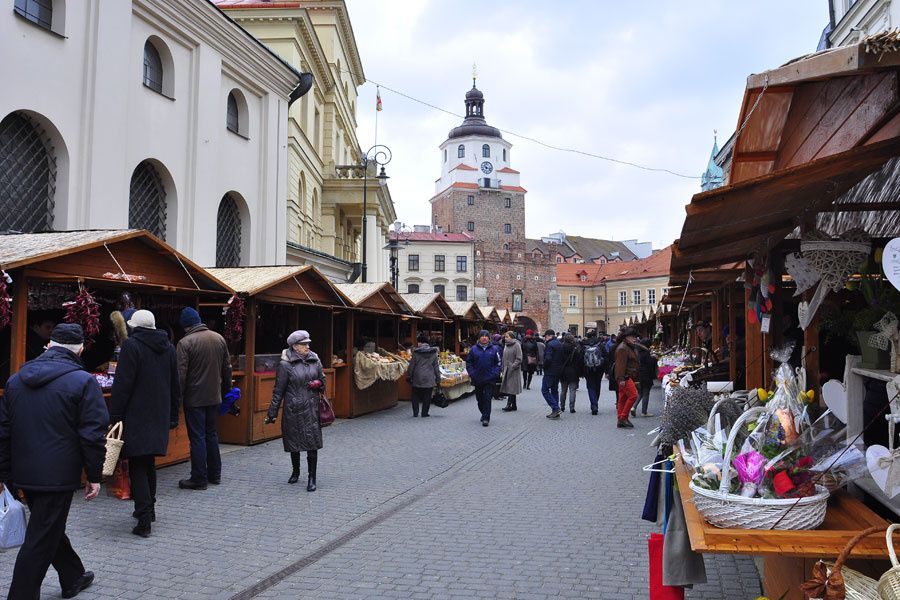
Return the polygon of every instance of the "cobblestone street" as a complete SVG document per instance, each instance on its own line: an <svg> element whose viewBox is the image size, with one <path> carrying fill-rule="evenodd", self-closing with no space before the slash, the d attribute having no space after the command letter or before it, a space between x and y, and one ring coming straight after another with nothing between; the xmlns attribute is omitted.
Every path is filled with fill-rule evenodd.
<svg viewBox="0 0 900 600"><path fill-rule="evenodd" d="M290 464L279 440L225 454L222 485L201 493L177 489L177 480L188 473L186 464L160 470L157 520L150 540L130 535L132 504L107 497L86 504L77 495L69 520L69 535L97 582L78 598L147 598L224 599L237 598L572 598L647 599L647 535L656 528L640 519L648 479L639 467L654 460L646 435L658 419L635 419L634 431L615 428L612 393L604 391L599 417L590 414L585 391L579 391L576 414L566 413L559 422L547 421L537 382L520 397L518 413L501 413L502 402L495 402L491 427L480 427L474 398L462 399L444 410L433 407L431 419L413 419L407 402L389 411L339 423L325 431L325 448L319 453L319 491L307 494L302 484L287 486ZM706 559L710 582L687 592L687 598L754 598L760 593L752 561L724 556ZM0 553L0 595L5 596L16 552ZM60 597L56 576L51 568L43 589L43 597ZM656 388L650 410L658 414L660 393Z"/></svg>

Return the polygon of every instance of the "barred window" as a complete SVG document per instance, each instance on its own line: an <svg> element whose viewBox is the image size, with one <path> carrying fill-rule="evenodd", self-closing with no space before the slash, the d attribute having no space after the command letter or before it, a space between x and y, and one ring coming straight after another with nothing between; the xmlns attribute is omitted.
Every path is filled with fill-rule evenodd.
<svg viewBox="0 0 900 600"><path fill-rule="evenodd" d="M135 169L131 179L129 201L129 228L136 229L145 229L162 240L166 240L166 194L162 179L154 165L149 161L143 161Z"/></svg>
<svg viewBox="0 0 900 600"><path fill-rule="evenodd" d="M21 112L13 112L0 121L0 205L3 209L0 213L0 231L34 232L52 230L57 169L55 152L45 132L32 118Z"/></svg>
<svg viewBox="0 0 900 600"><path fill-rule="evenodd" d="M216 256L216 267L236 267L240 265L241 251L241 220L237 204L232 194L226 194L222 199L218 208L217 221Z"/></svg>

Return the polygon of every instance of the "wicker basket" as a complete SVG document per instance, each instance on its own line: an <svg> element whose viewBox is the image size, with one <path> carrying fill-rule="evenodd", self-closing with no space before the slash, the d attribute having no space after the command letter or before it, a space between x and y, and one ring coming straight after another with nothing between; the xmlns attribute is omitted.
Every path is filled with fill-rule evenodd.
<svg viewBox="0 0 900 600"><path fill-rule="evenodd" d="M849 556L854 546L863 538L876 533L884 532L886 527L874 526L860 532L849 541L833 564L825 562L820 563L827 569L827 576L824 591L830 592L833 598L845 598L849 600L879 600L878 582L873 579L854 570L845 567L844 563ZM816 588L822 590L823 581L814 579L803 585L804 590ZM812 600L821 600L822 595L806 596ZM843 595L840 594L840 577L843 577Z"/></svg>
<svg viewBox="0 0 900 600"><path fill-rule="evenodd" d="M886 543L891 562L893 566L881 576L876 587L882 600L900 600L900 562L897 558L892 539L892 535L895 529L900 528L899 524L892 524L887 528L886 535Z"/></svg>
<svg viewBox="0 0 900 600"><path fill-rule="evenodd" d="M120 421L109 428L106 439L106 450L105 459L103 465L102 476L107 477L113 476L124 442L122 438L123 434L123 423Z"/></svg>
<svg viewBox="0 0 900 600"><path fill-rule="evenodd" d="M692 480L689 486L693 493L693 501L697 509L710 524L723 528L797 530L814 529L824 521L829 493L824 486L816 486L817 494L797 499L776 499L748 498L728 492L731 466L730 461L726 461L722 471L720 490L708 490L695 485ZM747 421L766 411L763 407L748 409L734 424L729 436L724 455L731 456L737 434Z"/></svg>

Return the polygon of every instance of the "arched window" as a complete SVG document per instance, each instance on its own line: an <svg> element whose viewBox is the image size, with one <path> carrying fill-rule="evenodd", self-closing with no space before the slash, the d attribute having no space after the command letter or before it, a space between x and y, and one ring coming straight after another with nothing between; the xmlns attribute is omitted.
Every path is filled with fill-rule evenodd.
<svg viewBox="0 0 900 600"><path fill-rule="evenodd" d="M507 150L504 148L502 151L502 159L505 163L507 159Z"/></svg>
<svg viewBox="0 0 900 600"><path fill-rule="evenodd" d="M458 146L458 158L464 158L465 156L465 148L462 144Z"/></svg>
<svg viewBox="0 0 900 600"><path fill-rule="evenodd" d="M217 215L216 252L216 267L236 267L240 265L241 253L241 219L237 204L233 196L229 193L224 196L220 202Z"/></svg>
<svg viewBox="0 0 900 600"><path fill-rule="evenodd" d="M15 0L14 11L19 15L29 21L47 30L52 30L53 16L53 0Z"/></svg>
<svg viewBox="0 0 900 600"><path fill-rule="evenodd" d="M489 158L491 154L490 153L490 147L487 143L482 146L482 156L486 158Z"/></svg>
<svg viewBox="0 0 900 600"><path fill-rule="evenodd" d="M228 130L236 133L240 133L240 121L238 103L234 93L232 92L228 94L227 103L226 125Z"/></svg>
<svg viewBox="0 0 900 600"><path fill-rule="evenodd" d="M163 66L159 51L151 41L147 40L144 47L143 70L143 84L154 91L161 94L163 93Z"/></svg>
<svg viewBox="0 0 900 600"><path fill-rule="evenodd" d="M14 112L5 117L0 123L0 208L0 231L34 232L52 229L57 168L55 153L45 133L33 119L20 112Z"/></svg>
<svg viewBox="0 0 900 600"><path fill-rule="evenodd" d="M129 209L129 229L145 229L162 240L166 240L166 192L161 176L152 162L145 160L136 167L133 173L130 184Z"/></svg>

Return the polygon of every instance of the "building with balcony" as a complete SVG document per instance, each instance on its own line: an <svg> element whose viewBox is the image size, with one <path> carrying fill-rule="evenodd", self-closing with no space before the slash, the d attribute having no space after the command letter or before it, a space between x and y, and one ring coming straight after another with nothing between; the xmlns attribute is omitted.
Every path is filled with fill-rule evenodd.
<svg viewBox="0 0 900 600"><path fill-rule="evenodd" d="M315 81L312 91L293 104L287 116L288 139L287 143L288 163L284 176L287 187L286 225L287 261L291 264L313 264L337 282L355 278L362 255L363 187L367 190L366 216L368 281L388 281L388 257L384 247L387 243L390 226L397 218L386 182L377 178L373 164L366 173L362 167L360 145L356 134L357 88L366 81L345 1L341 0L314 0L267 2L255 0L214 0L218 7L296 69L313 74Z"/></svg>

